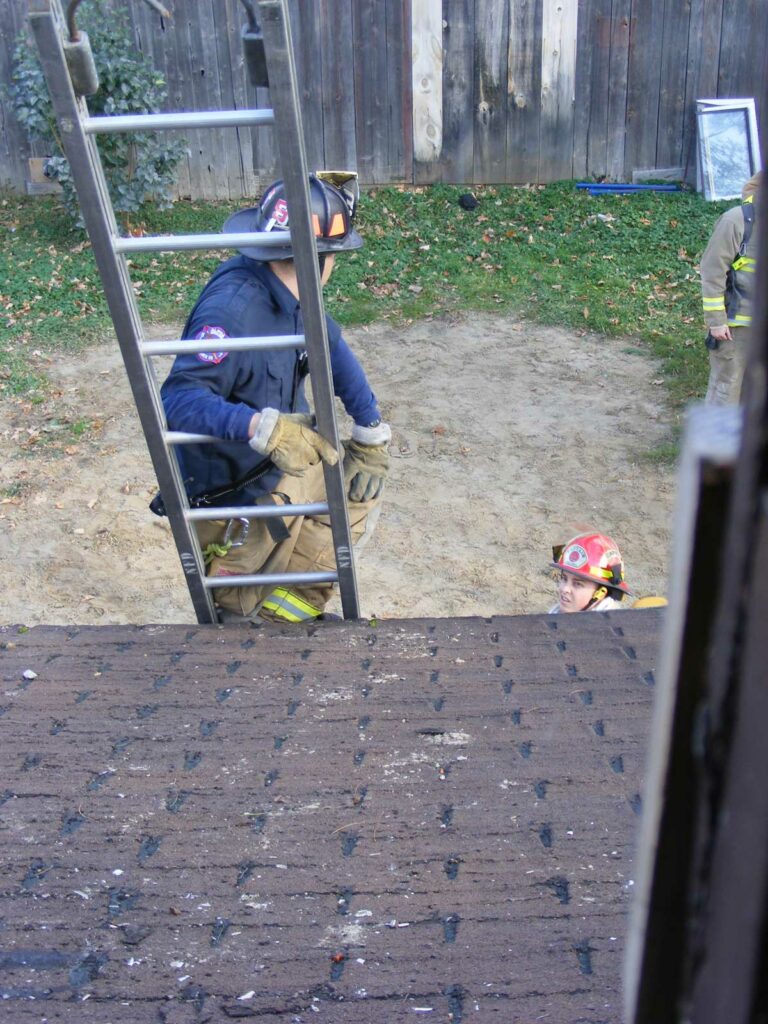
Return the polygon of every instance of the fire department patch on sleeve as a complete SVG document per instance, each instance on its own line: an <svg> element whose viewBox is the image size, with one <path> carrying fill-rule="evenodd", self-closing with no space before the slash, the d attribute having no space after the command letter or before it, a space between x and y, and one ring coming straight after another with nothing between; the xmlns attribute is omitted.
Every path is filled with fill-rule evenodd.
<svg viewBox="0 0 768 1024"><path fill-rule="evenodd" d="M214 326L206 325L195 334L193 340L223 340L229 336L225 330L218 326ZM200 361L211 364L220 364L227 356L229 352L223 351L213 351L209 352L201 352L197 353L197 357Z"/></svg>

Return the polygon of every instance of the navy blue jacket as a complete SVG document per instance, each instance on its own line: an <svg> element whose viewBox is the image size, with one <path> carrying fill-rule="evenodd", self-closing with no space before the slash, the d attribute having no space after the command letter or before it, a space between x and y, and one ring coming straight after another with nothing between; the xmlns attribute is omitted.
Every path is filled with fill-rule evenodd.
<svg viewBox="0 0 768 1024"><path fill-rule="evenodd" d="M309 411L299 367L303 352L295 349L239 352L226 352L226 338L303 334L303 323L298 301L266 265L241 255L224 262L208 281L189 317L183 333L183 338L222 339L220 352L178 355L160 392L170 430L207 434L222 438L222 442L179 446L176 450L190 501L254 475L258 478L210 503L220 505L247 504L274 488L282 473L247 444L249 425L254 412L269 407L284 412ZM359 362L342 337L339 325L326 315L334 391L356 423L365 426L380 418L377 402Z"/></svg>

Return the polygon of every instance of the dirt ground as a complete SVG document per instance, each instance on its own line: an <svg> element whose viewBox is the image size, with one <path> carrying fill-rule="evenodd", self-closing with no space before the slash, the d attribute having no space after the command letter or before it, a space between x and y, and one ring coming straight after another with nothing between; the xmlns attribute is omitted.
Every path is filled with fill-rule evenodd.
<svg viewBox="0 0 768 1024"><path fill-rule="evenodd" d="M345 332L367 371L393 432L392 473L378 529L357 564L361 609L365 616L402 617L543 613L553 602L554 587L547 565L552 545L585 528L612 533L625 556L628 581L637 594L665 593L675 472L642 456L669 437L670 423L657 366L628 341L542 327L490 314L417 322L404 329L384 323ZM8 400L0 405L0 546L5 582L0 622L35 624L185 623L195 620L167 522L154 517L146 506L156 487L116 341L111 341L47 368L60 391L43 409ZM61 423L94 422L95 429L62 445ZM175 337L172 328L156 336Z"/></svg>

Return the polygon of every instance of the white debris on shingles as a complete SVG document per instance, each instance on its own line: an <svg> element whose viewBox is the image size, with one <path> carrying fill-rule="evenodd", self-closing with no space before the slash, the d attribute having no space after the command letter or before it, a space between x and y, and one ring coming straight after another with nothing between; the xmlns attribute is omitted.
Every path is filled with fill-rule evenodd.
<svg viewBox="0 0 768 1024"><path fill-rule="evenodd" d="M467 745L471 740L471 736L464 732L456 731L454 732L449 732L429 734L423 734L421 738L426 742L435 745Z"/></svg>
<svg viewBox="0 0 768 1024"><path fill-rule="evenodd" d="M359 924L348 924L340 926L331 926L327 928L324 937L320 940L319 945L324 946L335 946L339 944L364 945L365 928Z"/></svg>

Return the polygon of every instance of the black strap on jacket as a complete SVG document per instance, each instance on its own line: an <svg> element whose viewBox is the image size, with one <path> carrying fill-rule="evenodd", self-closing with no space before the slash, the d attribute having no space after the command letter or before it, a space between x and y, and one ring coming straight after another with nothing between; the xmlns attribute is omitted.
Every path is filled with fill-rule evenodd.
<svg viewBox="0 0 768 1024"><path fill-rule="evenodd" d="M220 499L255 483L275 467L271 459L266 457L258 463L244 476L233 482L189 499L190 507L195 508L214 506ZM291 412L295 412L300 392L301 381L308 375L308 359L305 349L297 357L294 369L290 407ZM289 532L283 519L267 518L266 523L272 539L278 542L288 538ZM160 491L151 500L149 507L154 514L162 517L168 514ZM186 335L194 310L188 319L183 333ZM268 495L261 499L257 499L253 504L266 503Z"/></svg>
<svg viewBox="0 0 768 1024"><path fill-rule="evenodd" d="M744 220L744 231L742 243L739 250L739 256L745 255L752 232L755 220L755 207L754 202L750 197L750 200L743 202L741 207Z"/></svg>

